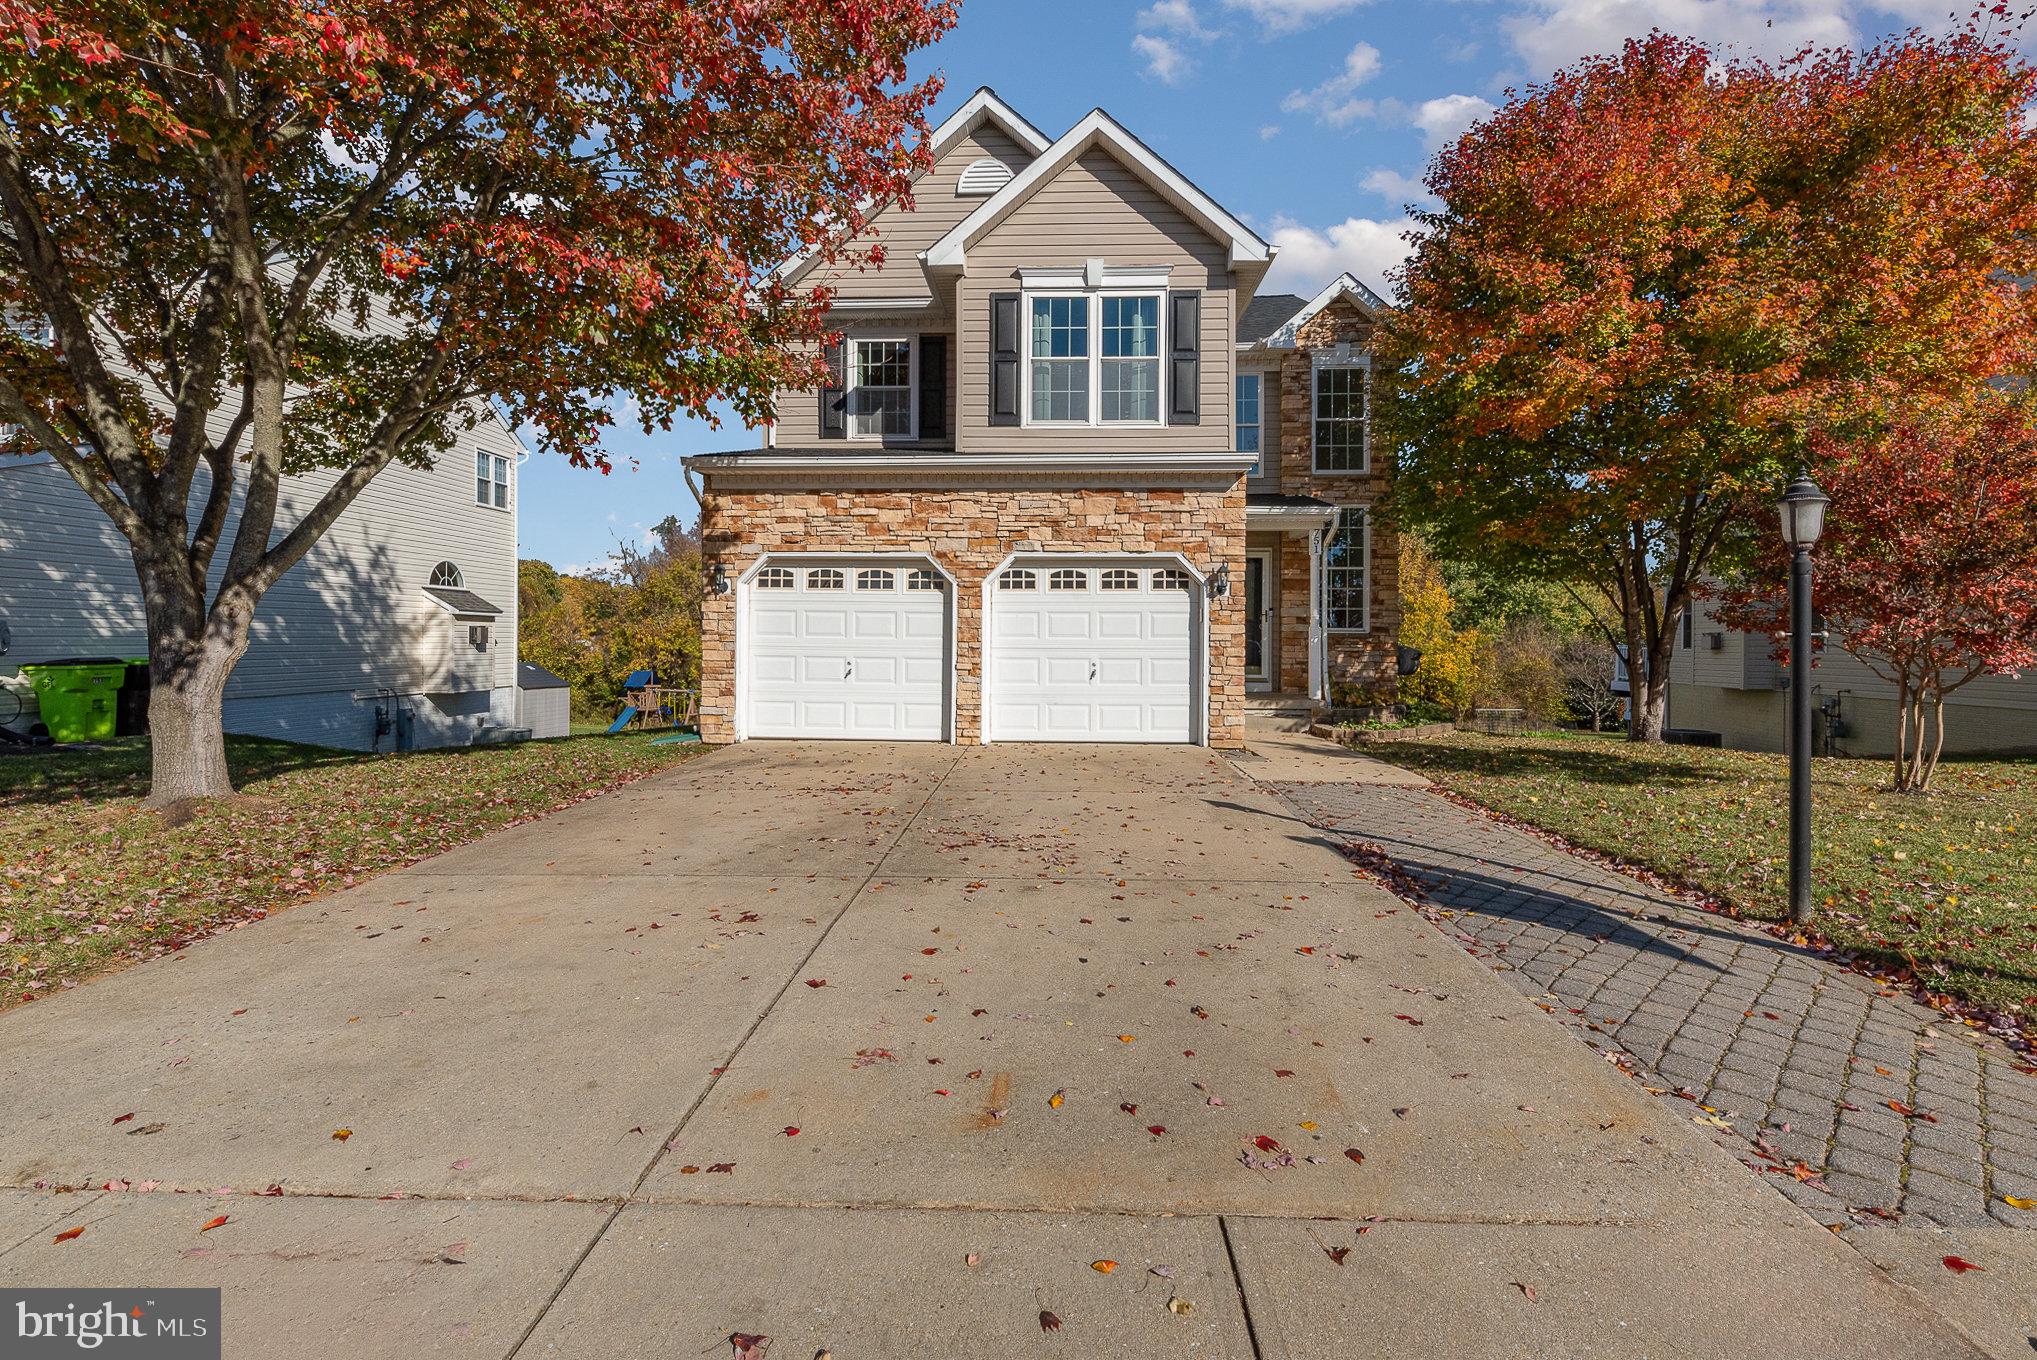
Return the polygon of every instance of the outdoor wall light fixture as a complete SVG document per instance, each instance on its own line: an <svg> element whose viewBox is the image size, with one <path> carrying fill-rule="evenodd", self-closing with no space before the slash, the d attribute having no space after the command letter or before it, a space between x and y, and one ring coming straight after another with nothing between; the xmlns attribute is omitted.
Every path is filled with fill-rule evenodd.
<svg viewBox="0 0 2037 1360"><path fill-rule="evenodd" d="M1789 589L1791 616L1790 671L1790 912L1793 923L1808 924L1813 910L1811 835L1812 798L1811 781L1812 729L1811 672L1814 627L1811 552L1821 535L1830 498L1807 476L1800 476L1789 484L1777 506L1783 538L1791 554Z"/></svg>
<svg viewBox="0 0 2037 1360"><path fill-rule="evenodd" d="M713 592L718 595L727 595L732 591L732 585L722 563L716 562L712 569L710 584Z"/></svg>
<svg viewBox="0 0 2037 1360"><path fill-rule="evenodd" d="M1220 563L1211 578L1211 593L1218 598L1225 598L1230 594L1231 585L1229 563Z"/></svg>

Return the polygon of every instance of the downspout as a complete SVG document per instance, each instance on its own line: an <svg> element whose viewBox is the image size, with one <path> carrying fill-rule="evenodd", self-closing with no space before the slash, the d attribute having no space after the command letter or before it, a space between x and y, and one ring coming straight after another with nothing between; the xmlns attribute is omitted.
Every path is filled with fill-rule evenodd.
<svg viewBox="0 0 2037 1360"><path fill-rule="evenodd" d="M1319 526L1310 530L1309 547L1309 589L1308 678L1310 698L1316 703L1326 704L1326 675L1327 671L1323 558L1324 530Z"/></svg>

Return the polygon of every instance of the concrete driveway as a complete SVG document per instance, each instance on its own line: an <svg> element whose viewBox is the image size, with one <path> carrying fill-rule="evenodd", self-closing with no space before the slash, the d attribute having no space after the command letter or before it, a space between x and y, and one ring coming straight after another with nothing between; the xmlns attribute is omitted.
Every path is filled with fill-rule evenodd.
<svg viewBox="0 0 2037 1360"><path fill-rule="evenodd" d="M228 1356L660 1357L728 1354L730 1333L768 1334L776 1360L840 1357L1849 1354L1940 1357L1979 1354L1945 1321L1827 1234L1350 865L1237 764L1198 749L751 744L0 1018L0 1285L222 1286Z"/></svg>

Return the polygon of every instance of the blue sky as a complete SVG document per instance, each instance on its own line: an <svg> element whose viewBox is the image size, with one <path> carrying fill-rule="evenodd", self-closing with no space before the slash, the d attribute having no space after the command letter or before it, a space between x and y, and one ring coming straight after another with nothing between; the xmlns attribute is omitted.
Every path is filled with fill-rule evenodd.
<svg viewBox="0 0 2037 1360"><path fill-rule="evenodd" d="M947 79L935 121L987 83L1051 138L1099 104L1282 249L1264 290L1308 293L1347 268L1384 293L1384 274L1403 256L1407 211L1430 155L1517 86L1536 81L1566 62L1658 27L1767 56L1808 44L1858 44L1917 25L1941 29L1960 0L1511 0L963 0L958 28L914 63L915 76L941 71ZM641 541L647 526L674 512L689 523L697 513L676 461L685 454L753 446L757 437L732 420L718 430L696 422L650 437L622 428L611 442L617 470L607 477L534 456L522 470L521 552L567 569L598 565L618 541Z"/></svg>

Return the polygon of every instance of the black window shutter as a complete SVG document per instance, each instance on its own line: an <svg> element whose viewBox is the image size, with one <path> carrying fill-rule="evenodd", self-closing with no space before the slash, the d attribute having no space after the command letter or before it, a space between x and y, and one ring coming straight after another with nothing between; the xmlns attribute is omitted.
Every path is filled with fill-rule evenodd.
<svg viewBox="0 0 2037 1360"><path fill-rule="evenodd" d="M991 313L991 382L989 426L1016 426L1020 425L1020 295L1016 293L998 293L990 295Z"/></svg>
<svg viewBox="0 0 2037 1360"><path fill-rule="evenodd" d="M819 436L824 439L840 439L846 437L845 406L845 366L844 344L841 338L835 336L826 343L825 353L829 376L827 384L819 391Z"/></svg>
<svg viewBox="0 0 2037 1360"><path fill-rule="evenodd" d="M937 335L920 335L919 342L918 432L921 439L946 439L947 371L947 336Z"/></svg>
<svg viewBox="0 0 2037 1360"><path fill-rule="evenodd" d="M1169 293L1170 377L1170 395L1168 421L1169 425L1195 425L1200 423L1200 293L1192 291Z"/></svg>

